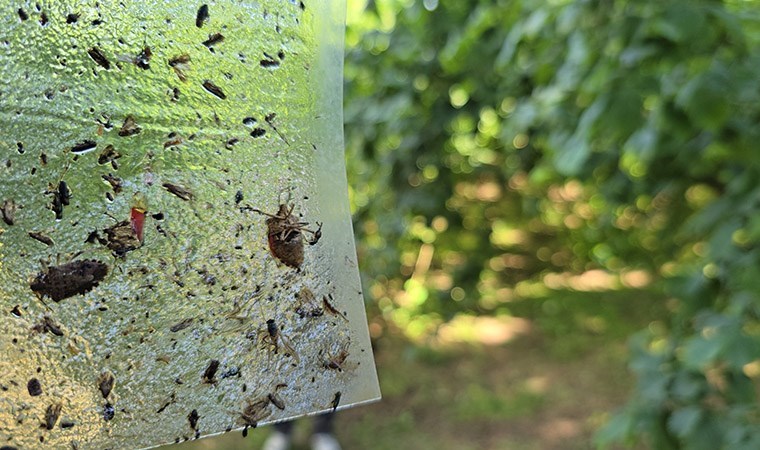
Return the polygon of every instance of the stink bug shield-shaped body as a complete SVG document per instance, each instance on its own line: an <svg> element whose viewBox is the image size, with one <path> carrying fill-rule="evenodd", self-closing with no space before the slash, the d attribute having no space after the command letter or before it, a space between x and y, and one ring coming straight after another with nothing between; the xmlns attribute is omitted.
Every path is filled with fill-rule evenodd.
<svg viewBox="0 0 760 450"><path fill-rule="evenodd" d="M49 267L44 271L38 274L30 284L31 290L41 297L46 296L57 302L69 297L90 291L104 279L108 272L108 265L96 260L75 261L62 265Z"/></svg>
<svg viewBox="0 0 760 450"><path fill-rule="evenodd" d="M135 229L134 224L127 221L123 221L103 230L106 234L105 245L112 251L115 256L122 257L128 252L136 249L140 247L142 243Z"/></svg>
<svg viewBox="0 0 760 450"><path fill-rule="evenodd" d="M319 228L315 231L305 228L309 222L299 222L293 214L294 204L289 207L285 204L280 204L277 214L272 215L257 209L250 209L256 212L268 216L266 222L268 231L267 233L269 249L273 255L280 261L286 265L293 268L300 268L304 260L304 245L303 232L310 233L314 238L308 242L311 244L315 244L321 236L321 224L317 223Z"/></svg>

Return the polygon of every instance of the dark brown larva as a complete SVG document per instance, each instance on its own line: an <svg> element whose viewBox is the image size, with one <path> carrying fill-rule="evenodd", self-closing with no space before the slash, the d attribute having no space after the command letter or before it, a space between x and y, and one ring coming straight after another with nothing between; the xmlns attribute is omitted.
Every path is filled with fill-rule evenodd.
<svg viewBox="0 0 760 450"><path fill-rule="evenodd" d="M96 260L80 260L57 266L48 267L45 271L39 273L30 284L30 288L39 296L46 296L57 302L69 297L86 293L96 286L104 279L108 272L108 265Z"/></svg>

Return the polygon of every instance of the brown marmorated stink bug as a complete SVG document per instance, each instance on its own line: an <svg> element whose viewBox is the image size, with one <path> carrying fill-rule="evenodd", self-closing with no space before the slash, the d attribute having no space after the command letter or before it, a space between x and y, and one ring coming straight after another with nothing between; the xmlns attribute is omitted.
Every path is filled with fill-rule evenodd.
<svg viewBox="0 0 760 450"><path fill-rule="evenodd" d="M69 297L80 294L84 294L95 287L104 279L108 272L108 267L105 263L89 259L69 262L61 265L48 267L37 275L30 283L30 288L40 297L46 296L57 302Z"/></svg>
<svg viewBox="0 0 760 450"><path fill-rule="evenodd" d="M268 217L266 221L268 232L268 243L270 251L279 261L292 268L300 268L304 260L304 253L303 232L309 233L313 237L307 242L311 245L316 244L321 237L321 223L317 222L318 230L311 230L305 227L310 223L298 221L293 214L294 204L289 207L285 204L280 204L277 214L270 214L257 209L248 207L243 209L248 209Z"/></svg>

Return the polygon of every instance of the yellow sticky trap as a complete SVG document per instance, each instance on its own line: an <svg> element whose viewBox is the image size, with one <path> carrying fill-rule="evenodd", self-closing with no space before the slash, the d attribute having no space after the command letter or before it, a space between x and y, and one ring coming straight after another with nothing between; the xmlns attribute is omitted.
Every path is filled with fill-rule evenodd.
<svg viewBox="0 0 760 450"><path fill-rule="evenodd" d="M53 0L39 6L23 1L0 9L0 79L6 81L0 89L0 259L0 443L7 448L145 448L258 425L377 399L379 394L358 276L349 214L343 152L341 103L344 5L339 1L171 2Z"/></svg>

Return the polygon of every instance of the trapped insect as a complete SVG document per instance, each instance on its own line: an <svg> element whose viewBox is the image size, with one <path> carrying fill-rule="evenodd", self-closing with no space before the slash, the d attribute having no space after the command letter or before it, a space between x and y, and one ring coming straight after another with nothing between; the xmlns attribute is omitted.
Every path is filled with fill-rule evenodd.
<svg viewBox="0 0 760 450"><path fill-rule="evenodd" d="M36 378L30 378L27 383L27 390L30 396L34 397L42 394L43 392L40 381Z"/></svg>
<svg viewBox="0 0 760 450"><path fill-rule="evenodd" d="M54 241L48 236L43 233L30 231L28 234L30 237L48 246L50 246L54 245Z"/></svg>
<svg viewBox="0 0 760 450"><path fill-rule="evenodd" d="M317 303L315 296L311 290L304 286L296 295L298 302L296 305L295 312L302 318L308 317L313 318L322 316L324 313L323 307Z"/></svg>
<svg viewBox="0 0 760 450"><path fill-rule="evenodd" d="M207 4L203 4L197 11L195 23L198 28L201 28L205 22L209 21L209 9Z"/></svg>
<svg viewBox="0 0 760 450"><path fill-rule="evenodd" d="M332 294L328 294L327 296L323 296L322 303L323 306L326 311L333 315L337 315L344 319L344 320L348 320L344 314L338 310L331 304L330 300L333 300Z"/></svg>
<svg viewBox="0 0 760 450"><path fill-rule="evenodd" d="M93 47L88 50L89 56L99 65L107 70L110 69L110 62L108 59L98 47Z"/></svg>
<svg viewBox="0 0 760 450"><path fill-rule="evenodd" d="M45 428L48 430L52 430L59 418L62 408L62 404L58 403L48 405L45 415Z"/></svg>
<svg viewBox="0 0 760 450"><path fill-rule="evenodd" d="M97 382L98 387L104 399L107 399L111 392L114 386L115 380L114 375L108 371L103 371L99 376Z"/></svg>
<svg viewBox="0 0 760 450"><path fill-rule="evenodd" d="M49 184L45 194L52 195L52 200L49 207L55 214L56 220L62 220L63 216L64 206L70 205L72 194L71 190L65 181L61 180L57 185Z"/></svg>
<svg viewBox="0 0 760 450"><path fill-rule="evenodd" d="M324 363L325 368L341 371L343 370L343 365L348 357L349 355L347 346L343 346L336 354L328 355Z"/></svg>
<svg viewBox="0 0 760 450"><path fill-rule="evenodd" d="M39 333L48 332L56 336L63 336L64 334L59 324L56 323L51 317L46 315L41 322L33 326L32 330Z"/></svg>
<svg viewBox="0 0 760 450"><path fill-rule="evenodd" d="M189 55L185 54L181 54L181 55L171 58L168 62L169 65L173 70L182 83L187 81L187 72L190 68L190 59ZM175 87L172 94L175 101L179 98L179 90Z"/></svg>
<svg viewBox="0 0 760 450"><path fill-rule="evenodd" d="M270 400L267 398L252 400L248 402L240 415L244 426L255 428L260 421L270 416L272 412L269 408Z"/></svg>
<svg viewBox="0 0 760 450"><path fill-rule="evenodd" d="M187 416L190 427L194 430L197 430L197 426L199 418L200 418L196 409L193 409Z"/></svg>
<svg viewBox="0 0 760 450"><path fill-rule="evenodd" d="M286 265L293 268L300 268L304 260L304 244L303 233L305 232L310 234L314 237L308 242L315 245L321 236L321 223L317 222L318 230L311 230L305 227L310 223L298 221L293 214L294 205L288 206L284 204L280 204L277 214L270 214L255 208L248 207L243 209L248 209L263 215L268 216L266 222L268 230L267 234L269 247L271 252L275 257Z"/></svg>
<svg viewBox="0 0 760 450"><path fill-rule="evenodd" d="M342 393L338 390L334 395L331 405L333 412L336 410L339 405L341 399Z"/></svg>
<svg viewBox="0 0 760 450"><path fill-rule="evenodd" d="M285 353L293 357L296 363L299 363L299 358L295 350L292 346L289 339L281 332L275 320L269 318L266 322L266 329L263 333L262 341L273 348L274 354L279 353L280 345L284 348Z"/></svg>
<svg viewBox="0 0 760 450"><path fill-rule="evenodd" d="M52 266L39 273L29 285L32 291L41 297L46 296L57 302L70 297L88 292L98 285L108 273L108 266L100 261L88 260L75 261L57 266Z"/></svg>
<svg viewBox="0 0 760 450"><path fill-rule="evenodd" d="M209 80L205 80L202 84L205 90L218 98L223 100L226 99L226 95L221 88Z"/></svg>
<svg viewBox="0 0 760 450"><path fill-rule="evenodd" d="M104 245L111 250L114 256L119 257L123 257L129 252L140 248L142 244L140 237L137 233L133 223L125 220L103 230L106 236L105 238L100 238L97 232L94 236L100 244Z"/></svg>
<svg viewBox="0 0 760 450"><path fill-rule="evenodd" d="M4 222L8 225L14 225L15 221L15 217L17 209L17 206L13 199L4 200L2 205L0 208L0 213Z"/></svg>
<svg viewBox="0 0 760 450"><path fill-rule="evenodd" d="M139 126L137 124L134 117L131 115L127 115L121 128L117 134L122 137L132 136L141 132L142 128Z"/></svg>
<svg viewBox="0 0 760 450"><path fill-rule="evenodd" d="M110 163L114 170L118 170L118 164L116 160L122 156L113 146L109 144L103 149L99 155L98 160L98 164L105 164Z"/></svg>
<svg viewBox="0 0 760 450"><path fill-rule="evenodd" d="M193 193L188 189L184 187L175 184L169 183L164 183L162 186L169 192L183 200L188 201L193 198Z"/></svg>
<svg viewBox="0 0 760 450"><path fill-rule="evenodd" d="M217 360L210 360L209 364L203 374L202 379L203 383L211 384L215 382L215 375L219 367L220 362Z"/></svg>

